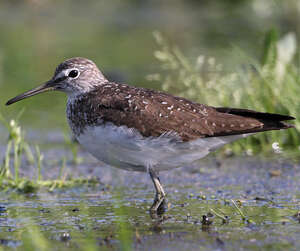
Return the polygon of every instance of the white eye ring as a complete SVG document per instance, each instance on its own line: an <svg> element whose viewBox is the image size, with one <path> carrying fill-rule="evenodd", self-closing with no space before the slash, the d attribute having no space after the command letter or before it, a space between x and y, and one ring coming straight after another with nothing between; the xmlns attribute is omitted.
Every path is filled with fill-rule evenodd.
<svg viewBox="0 0 300 251"><path fill-rule="evenodd" d="M68 78L77 79L80 75L80 71L76 68L71 68L73 69L69 69L66 73L66 76L70 77Z"/></svg>

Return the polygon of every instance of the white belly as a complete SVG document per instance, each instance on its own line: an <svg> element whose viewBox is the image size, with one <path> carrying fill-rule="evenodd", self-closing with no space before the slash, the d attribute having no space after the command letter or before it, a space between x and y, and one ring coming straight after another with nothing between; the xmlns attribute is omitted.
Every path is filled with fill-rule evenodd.
<svg viewBox="0 0 300 251"><path fill-rule="evenodd" d="M135 171L147 171L147 167L151 167L157 171L167 170L189 164L205 156L225 144L246 136L248 134L219 137L212 137L199 139L189 142L178 142L174 136L168 135L161 136L157 138L145 138L132 129L128 129L126 126L117 127L107 122L105 125L94 127L86 127L83 133L77 136L77 140L94 156L105 163L123 169Z"/></svg>

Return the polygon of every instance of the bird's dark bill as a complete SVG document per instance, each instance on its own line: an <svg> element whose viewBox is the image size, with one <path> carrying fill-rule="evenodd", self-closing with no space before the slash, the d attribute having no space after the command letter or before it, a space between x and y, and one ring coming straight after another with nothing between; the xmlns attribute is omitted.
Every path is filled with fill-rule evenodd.
<svg viewBox="0 0 300 251"><path fill-rule="evenodd" d="M39 86L21 94L7 101L6 105L10 105L14 103L24 99L38 94L43 92L50 91L51 91L55 89L53 85L50 83L53 83L49 81Z"/></svg>

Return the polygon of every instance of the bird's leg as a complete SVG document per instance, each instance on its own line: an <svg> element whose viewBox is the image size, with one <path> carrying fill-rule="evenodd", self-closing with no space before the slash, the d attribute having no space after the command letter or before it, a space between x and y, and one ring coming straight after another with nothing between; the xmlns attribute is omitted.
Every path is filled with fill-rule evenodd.
<svg viewBox="0 0 300 251"><path fill-rule="evenodd" d="M152 168L149 168L148 170L153 183L155 188L156 192L155 198L153 204L150 209L150 214L153 215L153 213L158 214L163 214L165 211L165 197L166 195L162 186L160 182L159 178L155 172Z"/></svg>

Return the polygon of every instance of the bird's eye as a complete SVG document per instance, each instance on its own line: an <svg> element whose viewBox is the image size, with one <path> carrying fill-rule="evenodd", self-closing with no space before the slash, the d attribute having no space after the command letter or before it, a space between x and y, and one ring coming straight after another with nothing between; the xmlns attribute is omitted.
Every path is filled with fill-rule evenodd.
<svg viewBox="0 0 300 251"><path fill-rule="evenodd" d="M79 73L79 71L75 69L73 70L72 70L68 73L68 77L73 78L74 78L78 77Z"/></svg>

